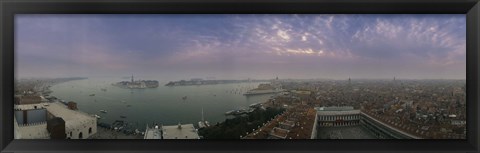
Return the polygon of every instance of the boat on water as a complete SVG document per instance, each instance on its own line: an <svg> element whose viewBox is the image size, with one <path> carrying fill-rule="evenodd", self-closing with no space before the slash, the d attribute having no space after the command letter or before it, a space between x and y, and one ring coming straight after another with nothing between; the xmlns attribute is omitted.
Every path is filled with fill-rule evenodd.
<svg viewBox="0 0 480 153"><path fill-rule="evenodd" d="M199 128L209 127L210 125L208 121L205 121L204 116L204 112L202 107L202 120L198 122L198 123Z"/></svg>
<svg viewBox="0 0 480 153"><path fill-rule="evenodd" d="M126 116L120 116L120 118L126 118Z"/></svg>
<svg viewBox="0 0 480 153"><path fill-rule="evenodd" d="M262 103L254 103L250 105L248 106L250 107L258 107L262 105Z"/></svg>
<svg viewBox="0 0 480 153"><path fill-rule="evenodd" d="M91 94L88 96L95 96L95 94Z"/></svg>
<svg viewBox="0 0 480 153"><path fill-rule="evenodd" d="M236 110L232 110L225 112L225 115L229 115L233 114Z"/></svg>
<svg viewBox="0 0 480 153"><path fill-rule="evenodd" d="M187 96L182 97L183 100L186 100L187 98Z"/></svg>
<svg viewBox="0 0 480 153"><path fill-rule="evenodd" d="M245 109L237 109L239 110L234 110L228 111L224 114L227 115L240 115L245 114L251 112Z"/></svg>
<svg viewBox="0 0 480 153"><path fill-rule="evenodd" d="M100 89L103 91L107 91L107 89L105 88Z"/></svg>
<svg viewBox="0 0 480 153"><path fill-rule="evenodd" d="M104 113L108 113L107 112L106 110L100 110L100 112Z"/></svg>
<svg viewBox="0 0 480 153"><path fill-rule="evenodd" d="M92 116L96 117L94 118L100 119L102 118L98 115L96 114Z"/></svg>

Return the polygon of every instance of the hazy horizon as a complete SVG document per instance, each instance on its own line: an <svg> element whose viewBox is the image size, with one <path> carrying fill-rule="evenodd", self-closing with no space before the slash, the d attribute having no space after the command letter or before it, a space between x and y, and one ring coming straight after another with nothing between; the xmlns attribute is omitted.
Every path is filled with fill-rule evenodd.
<svg viewBox="0 0 480 153"><path fill-rule="evenodd" d="M368 79L386 79L395 77L399 79L466 79L466 26L465 15L456 15L15 15L15 36L16 76L20 78L37 77L57 78L62 77L99 77L116 76L121 77L130 76L163 78L174 81L183 79L215 77L217 79L266 79L278 77L282 79L339 79L357 78Z"/></svg>

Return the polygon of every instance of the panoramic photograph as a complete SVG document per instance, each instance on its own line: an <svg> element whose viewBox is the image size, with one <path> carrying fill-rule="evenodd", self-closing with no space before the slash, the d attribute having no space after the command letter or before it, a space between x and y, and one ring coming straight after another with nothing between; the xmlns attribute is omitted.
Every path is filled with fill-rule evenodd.
<svg viewBox="0 0 480 153"><path fill-rule="evenodd" d="M464 14L267 14L35 14L15 14L15 46L14 139L21 139L466 139L466 19Z"/></svg>

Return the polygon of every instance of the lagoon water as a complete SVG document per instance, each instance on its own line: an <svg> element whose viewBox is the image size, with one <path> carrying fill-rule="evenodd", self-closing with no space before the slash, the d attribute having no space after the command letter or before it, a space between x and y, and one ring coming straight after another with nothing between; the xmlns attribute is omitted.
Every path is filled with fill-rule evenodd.
<svg viewBox="0 0 480 153"><path fill-rule="evenodd" d="M110 124L116 120L121 120L129 122L135 128L144 129L146 124L158 123L165 125L175 125L179 123L186 124L194 124L196 127L201 118L202 107L204 111L204 118L212 124L226 120L225 112L234 109L247 108L250 104L267 101L271 95L267 94L263 95L245 96L242 94L247 90L257 87L259 83L243 83L227 84L168 87L163 85L167 83L166 81L160 81L160 85L158 88L140 89L126 89L110 85L113 83L121 81L127 81L127 79L115 78L88 78L90 79L70 81L55 85L50 88L53 92L51 95L63 100L76 102L79 110L91 114L96 114L101 116L100 122L108 123ZM108 113L101 113L100 110L106 110ZM105 92L100 89L107 89ZM96 96L89 96L94 93ZM185 100L181 98L187 96ZM126 118L119 117L124 115Z"/></svg>

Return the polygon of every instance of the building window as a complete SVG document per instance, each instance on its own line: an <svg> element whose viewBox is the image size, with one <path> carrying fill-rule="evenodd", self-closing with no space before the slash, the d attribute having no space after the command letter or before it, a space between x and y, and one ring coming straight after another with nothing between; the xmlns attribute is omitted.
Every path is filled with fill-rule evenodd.
<svg viewBox="0 0 480 153"><path fill-rule="evenodd" d="M92 128L90 126L89 130L89 134L93 133L92 132Z"/></svg>
<svg viewBox="0 0 480 153"><path fill-rule="evenodd" d="M69 133L71 138L72 135L72 131Z"/></svg>
<svg viewBox="0 0 480 153"><path fill-rule="evenodd" d="M79 134L79 139L83 139L83 136L81 131Z"/></svg>

